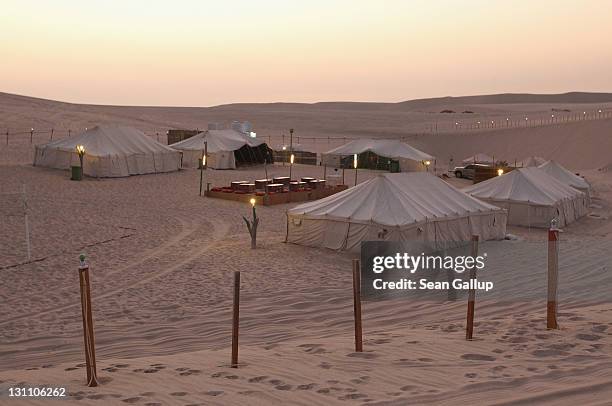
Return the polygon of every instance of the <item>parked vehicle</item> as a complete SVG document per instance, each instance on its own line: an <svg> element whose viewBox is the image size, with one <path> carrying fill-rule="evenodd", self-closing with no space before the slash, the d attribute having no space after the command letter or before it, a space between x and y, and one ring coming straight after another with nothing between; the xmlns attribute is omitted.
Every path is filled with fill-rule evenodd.
<svg viewBox="0 0 612 406"><path fill-rule="evenodd" d="M475 169L477 167L481 167L488 168L492 167L490 165L480 164L469 164L465 166L455 167L453 171L455 175L455 177L459 178L474 179Z"/></svg>

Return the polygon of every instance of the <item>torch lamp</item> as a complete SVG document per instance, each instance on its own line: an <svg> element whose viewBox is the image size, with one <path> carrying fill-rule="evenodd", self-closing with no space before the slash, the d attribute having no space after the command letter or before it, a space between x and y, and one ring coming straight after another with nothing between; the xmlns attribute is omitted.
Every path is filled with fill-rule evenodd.
<svg viewBox="0 0 612 406"><path fill-rule="evenodd" d="M356 154L354 154L353 159L353 165L355 172L355 180L354 184L356 187L357 181L357 176L358 170L357 172L358 162L358 155Z"/></svg>
<svg viewBox="0 0 612 406"><path fill-rule="evenodd" d="M76 151L79 157L80 162L81 172L83 169L83 158L85 154L85 147L82 145L77 145L76 147Z"/></svg>
<svg viewBox="0 0 612 406"><path fill-rule="evenodd" d="M250 221L243 215L243 220L245 221L248 230L251 237L251 248L254 249L256 248L256 242L257 228L259 223L259 219L256 214L256 210L255 208L256 202L256 198L251 198L249 201L252 206L253 219Z"/></svg>

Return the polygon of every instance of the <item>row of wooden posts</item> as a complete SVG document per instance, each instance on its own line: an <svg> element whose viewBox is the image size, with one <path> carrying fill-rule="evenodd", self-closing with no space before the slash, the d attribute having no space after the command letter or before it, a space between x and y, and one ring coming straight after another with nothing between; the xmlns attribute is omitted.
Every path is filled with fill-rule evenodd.
<svg viewBox="0 0 612 406"><path fill-rule="evenodd" d="M83 325L87 386L98 386L96 366L95 345L92 311L89 267L85 260L85 256L81 255L80 259L79 274ZM546 323L547 329L558 329L557 316L557 298L559 238L559 229L551 228L548 234L548 262L547 277L548 281L547 302L547 312ZM356 352L363 352L363 338L361 292L361 268L359 259L353 259L352 266L354 321L354 343ZM230 367L236 368L240 365L238 356L239 344L240 297L241 271L235 271L233 285L232 338ZM474 289L470 289L468 296L466 331L466 340L473 340L476 291ZM473 236L471 240L471 255L475 258L478 254L479 236ZM472 267L470 271L470 279L476 279L476 268Z"/></svg>

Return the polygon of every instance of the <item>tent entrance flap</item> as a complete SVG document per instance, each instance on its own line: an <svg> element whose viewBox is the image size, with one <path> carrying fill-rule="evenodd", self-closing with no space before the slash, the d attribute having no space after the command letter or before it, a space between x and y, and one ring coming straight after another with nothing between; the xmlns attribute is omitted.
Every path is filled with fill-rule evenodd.
<svg viewBox="0 0 612 406"><path fill-rule="evenodd" d="M400 161L383 156L371 151L366 151L361 153L357 154L357 168L361 169L380 170L394 172L399 172L399 162ZM340 161L341 163L341 168L348 169L354 169L354 155L348 155L342 157Z"/></svg>
<svg viewBox="0 0 612 406"><path fill-rule="evenodd" d="M272 156L271 151L266 143L253 147L246 145L243 146L234 152L235 161L237 167L242 166L254 165L268 163L272 163Z"/></svg>

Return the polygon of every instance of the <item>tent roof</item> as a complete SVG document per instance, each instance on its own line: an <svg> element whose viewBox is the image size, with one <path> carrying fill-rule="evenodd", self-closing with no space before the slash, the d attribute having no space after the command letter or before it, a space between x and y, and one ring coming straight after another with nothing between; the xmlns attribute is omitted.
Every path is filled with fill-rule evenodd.
<svg viewBox="0 0 612 406"><path fill-rule="evenodd" d="M494 158L486 154L482 153L478 153L474 155L464 159L462 162L467 164L475 162L478 163L493 163Z"/></svg>
<svg viewBox="0 0 612 406"><path fill-rule="evenodd" d="M556 162L557 161L550 160L538 167L544 172L565 184L579 189L589 189L590 187L586 180L568 170L564 167Z"/></svg>
<svg viewBox="0 0 612 406"><path fill-rule="evenodd" d="M461 190L477 198L501 201L523 202L527 202L540 205L550 206L564 199L572 198L581 193L575 189L557 180L538 168L530 167L532 168L521 168L513 170L501 176L495 177Z"/></svg>
<svg viewBox="0 0 612 406"><path fill-rule="evenodd" d="M176 152L167 146L162 144L147 136L141 131L131 127L104 125L90 128L79 134L73 137L62 139L45 144L41 148L46 148L57 149L71 152L75 151L77 145L84 145L86 155L95 156L122 155L149 153L159 153Z"/></svg>
<svg viewBox="0 0 612 406"><path fill-rule="evenodd" d="M306 203L289 210L289 214L345 221L374 223L391 226L402 226L445 217L463 217L470 214L498 211L501 209L478 200L458 190L434 175L423 172L412 172L410 173L389 173L383 174L344 191L322 199Z"/></svg>
<svg viewBox="0 0 612 406"><path fill-rule="evenodd" d="M537 156L531 156L526 158L521 161L516 163L517 166L524 167L537 167L547 162L548 161L544 158Z"/></svg>
<svg viewBox="0 0 612 406"><path fill-rule="evenodd" d="M326 152L327 155L342 155L342 156L358 154L368 151L374 152L378 155L393 159L398 159L403 158L417 161L428 160L433 160L434 157L407 144L396 140L385 140L363 139L358 139L350 142L346 144Z"/></svg>
<svg viewBox="0 0 612 406"><path fill-rule="evenodd" d="M228 129L216 130L212 129L203 132L179 142L169 145L176 150L195 150L204 151L206 142L208 143L207 148L208 152L215 153L221 151L234 151L239 149L245 145L256 147L265 143L263 140L255 138L249 137L244 134L232 129Z"/></svg>

